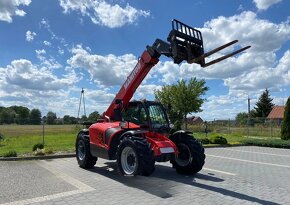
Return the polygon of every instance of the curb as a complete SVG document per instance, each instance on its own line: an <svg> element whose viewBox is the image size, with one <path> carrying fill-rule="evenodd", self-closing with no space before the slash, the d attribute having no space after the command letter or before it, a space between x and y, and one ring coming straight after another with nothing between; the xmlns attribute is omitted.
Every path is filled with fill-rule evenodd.
<svg viewBox="0 0 290 205"><path fill-rule="evenodd" d="M21 157L0 157L0 161L18 161L35 160L45 160L49 159L66 158L71 158L77 156L74 154L61 154L57 155L51 155L37 156Z"/></svg>
<svg viewBox="0 0 290 205"><path fill-rule="evenodd" d="M232 145L228 144L229 145L220 145L206 146L202 146L205 148L224 148L235 147L248 146L252 146L250 145L242 144L238 144L234 145L236 144Z"/></svg>

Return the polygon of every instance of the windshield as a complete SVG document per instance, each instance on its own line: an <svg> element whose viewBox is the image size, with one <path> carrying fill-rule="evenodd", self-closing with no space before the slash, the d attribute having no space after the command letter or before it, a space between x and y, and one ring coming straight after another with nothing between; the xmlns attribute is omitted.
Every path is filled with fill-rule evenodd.
<svg viewBox="0 0 290 205"><path fill-rule="evenodd" d="M131 103L126 110L122 115L124 121L133 122L131 123L145 127L149 127L149 120L150 118L152 128L155 129L164 128L168 128L169 126L167 118L163 108L160 104L146 104L146 110L142 103Z"/></svg>
<svg viewBox="0 0 290 205"><path fill-rule="evenodd" d="M148 108L149 116L151 120L152 128L169 127L168 122L164 111L160 105L149 105Z"/></svg>
<svg viewBox="0 0 290 205"><path fill-rule="evenodd" d="M148 122L146 112L144 107L140 104L135 104L137 105L133 105L129 106L125 113L123 113L123 117L125 121L133 122L134 124L139 125L148 125Z"/></svg>

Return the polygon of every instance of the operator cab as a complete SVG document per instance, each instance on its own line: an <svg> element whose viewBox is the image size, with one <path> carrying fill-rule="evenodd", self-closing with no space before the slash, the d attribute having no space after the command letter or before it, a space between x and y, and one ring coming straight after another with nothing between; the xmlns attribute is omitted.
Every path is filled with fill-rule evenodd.
<svg viewBox="0 0 290 205"><path fill-rule="evenodd" d="M142 101L131 101L128 106L122 113L123 121L136 124L137 125L141 128L147 129L158 132L162 132L162 133L171 131L170 130L169 121L165 110L163 106L159 102L149 101L144 100Z"/></svg>

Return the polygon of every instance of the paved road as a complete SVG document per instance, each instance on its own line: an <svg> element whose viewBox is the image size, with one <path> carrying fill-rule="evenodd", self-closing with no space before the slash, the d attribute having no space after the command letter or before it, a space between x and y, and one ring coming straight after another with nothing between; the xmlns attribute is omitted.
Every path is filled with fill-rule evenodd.
<svg viewBox="0 0 290 205"><path fill-rule="evenodd" d="M290 204L290 150L253 147L235 147L231 148L206 148L206 163L203 170L194 176L186 176L178 175L171 167L169 163L158 163L154 174L149 177L139 177L126 178L119 176L116 170L115 163L99 159L95 168L89 171L78 168L75 158L18 162L0 162L0 205L33 204L116 204Z"/></svg>

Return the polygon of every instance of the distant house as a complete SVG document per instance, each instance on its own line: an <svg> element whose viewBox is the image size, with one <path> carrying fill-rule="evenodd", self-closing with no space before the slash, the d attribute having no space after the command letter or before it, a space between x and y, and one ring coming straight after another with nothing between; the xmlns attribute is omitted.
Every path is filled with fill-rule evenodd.
<svg viewBox="0 0 290 205"><path fill-rule="evenodd" d="M187 119L189 124L195 125L196 124L200 124L204 122L200 117L196 116L192 116L188 118Z"/></svg>
<svg viewBox="0 0 290 205"><path fill-rule="evenodd" d="M280 125L282 121L284 116L285 106L274 106L272 110L267 117L267 119L271 120L275 122Z"/></svg>

